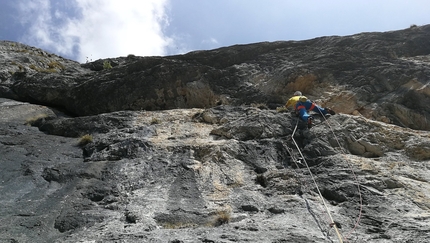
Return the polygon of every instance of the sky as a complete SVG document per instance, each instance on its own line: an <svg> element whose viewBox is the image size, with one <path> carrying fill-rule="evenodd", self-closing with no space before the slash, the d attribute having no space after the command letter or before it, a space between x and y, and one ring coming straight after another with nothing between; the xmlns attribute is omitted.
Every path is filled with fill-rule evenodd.
<svg viewBox="0 0 430 243"><path fill-rule="evenodd" d="M82 63L103 58L112 58L131 54L139 56L164 56L180 54L198 50L207 50L239 44L247 44L268 41L280 41L303 40L332 35L344 36L367 32L379 32L399 30L408 28L412 25L423 25L430 24L430 0L250 0L0 0L0 40L15 41L36 47Z"/></svg>

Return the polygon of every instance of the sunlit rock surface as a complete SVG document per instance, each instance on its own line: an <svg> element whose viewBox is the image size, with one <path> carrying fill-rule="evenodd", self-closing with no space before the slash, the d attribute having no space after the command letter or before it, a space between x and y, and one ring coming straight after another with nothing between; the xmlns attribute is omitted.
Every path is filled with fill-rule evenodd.
<svg viewBox="0 0 430 243"><path fill-rule="evenodd" d="M2 41L0 47L1 62L0 79L0 242L339 242L336 228L345 242L426 242L430 234L430 161L429 106L429 83L430 25L383 33L365 33L344 37L324 37L298 42L257 43L167 57L121 57L81 64L17 43ZM300 90L320 105L333 107L337 114L326 119L316 114L314 126L310 129L291 112L279 109L295 90ZM102 68L108 60L113 68Z"/></svg>

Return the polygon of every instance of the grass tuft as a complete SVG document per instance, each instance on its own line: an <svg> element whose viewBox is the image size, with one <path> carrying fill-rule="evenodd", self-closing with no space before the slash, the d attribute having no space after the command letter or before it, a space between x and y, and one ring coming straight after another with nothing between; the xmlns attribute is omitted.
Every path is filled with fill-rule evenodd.
<svg viewBox="0 0 430 243"><path fill-rule="evenodd" d="M160 119L153 117L150 124L152 125L157 124L161 124L162 123Z"/></svg>
<svg viewBox="0 0 430 243"><path fill-rule="evenodd" d="M60 63L56 61L51 61L51 62L47 64L50 70L51 69L59 69L63 70L65 69L64 65L63 65Z"/></svg>
<svg viewBox="0 0 430 243"><path fill-rule="evenodd" d="M251 106L259 109L264 110L268 109L268 106L266 104L262 103L252 103Z"/></svg>
<svg viewBox="0 0 430 243"><path fill-rule="evenodd" d="M37 124L40 120L47 118L49 116L46 114L40 114L35 116L34 116L27 119L26 120L25 125L33 126Z"/></svg>
<svg viewBox="0 0 430 243"><path fill-rule="evenodd" d="M93 142L93 136L89 134L84 134L86 135L83 135L80 139L78 143L79 146L83 146L85 145Z"/></svg>
<svg viewBox="0 0 430 243"><path fill-rule="evenodd" d="M225 224L229 223L231 219L231 215L230 211L224 210L220 211L218 211L215 216L215 218L212 224L212 225L216 227Z"/></svg>
<svg viewBox="0 0 430 243"><path fill-rule="evenodd" d="M289 110L284 106L280 107L277 107L276 110L278 113L285 112L287 112Z"/></svg>

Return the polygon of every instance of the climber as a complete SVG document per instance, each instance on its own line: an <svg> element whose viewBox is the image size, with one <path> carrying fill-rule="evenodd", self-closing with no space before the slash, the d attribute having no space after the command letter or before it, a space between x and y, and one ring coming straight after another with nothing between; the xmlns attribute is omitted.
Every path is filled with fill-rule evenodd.
<svg viewBox="0 0 430 243"><path fill-rule="evenodd" d="M297 115L298 112L299 117L308 124L308 128L312 128L312 124L313 116L309 115L308 111L312 111L316 112L325 116L328 116L328 114L333 115L335 114L335 112L329 108L322 108L317 105L306 97L302 95L303 94L299 91L294 92L294 96L289 99L285 105L286 108L293 107L294 107Z"/></svg>

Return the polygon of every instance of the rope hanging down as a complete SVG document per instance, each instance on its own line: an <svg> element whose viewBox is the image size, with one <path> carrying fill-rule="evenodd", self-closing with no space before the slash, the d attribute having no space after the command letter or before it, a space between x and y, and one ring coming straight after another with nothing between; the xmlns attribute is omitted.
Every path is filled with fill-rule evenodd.
<svg viewBox="0 0 430 243"><path fill-rule="evenodd" d="M336 224L333 219L327 207L327 205L324 199L313 175L297 143L294 138L294 136L297 130L298 126L298 119L295 127L291 136L292 140L298 151L303 160L304 164L305 164L307 169L311 176L317 190L320 198L330 219L330 227L334 227L340 243L344 243L341 235L338 229ZM348 234L348 235L357 228L361 218L363 205L362 198L362 196L358 179L351 165L348 163L349 168L351 171L353 175L355 181L357 185L359 197L360 205L359 214L353 228ZM329 127L335 138L338 145L341 150L343 156L345 156L345 151L343 150L338 138L334 132L332 127L329 123L327 119L324 114L320 111L321 116L322 116ZM344 161L347 161L346 157Z"/></svg>
<svg viewBox="0 0 430 243"><path fill-rule="evenodd" d="M302 158L305 165L314 183L317 190L319 196L321 200L330 219L330 226L334 226L333 227L335 230L338 237L340 243L343 243L343 240L341 235L334 221L332 216L329 211L327 205L317 184L312 172L311 172L310 168L297 143L294 138L295 133L297 129L298 125L296 123L296 125L293 132L291 136L293 142L297 149L300 154L301 158Z"/></svg>
<svg viewBox="0 0 430 243"><path fill-rule="evenodd" d="M300 196L305 200L306 204L306 207L311 215L312 215L321 231L326 237L329 237L328 232L325 232L318 220L317 215L312 210L307 200L303 195ZM297 169L301 167L298 164L300 160L290 148L284 144L283 145L283 146L287 151L290 155L291 159L294 163ZM311 192L310 187L309 187L307 182L300 179L301 176L294 170L293 171L300 184L305 189L302 193L301 191L300 194L304 194L304 191ZM325 211L323 207L321 211ZM333 227L329 225L331 229ZM297 125L298 123L298 119L296 124ZM326 221L330 221L329 219ZM301 161L300 164L302 164Z"/></svg>
<svg viewBox="0 0 430 243"><path fill-rule="evenodd" d="M357 228L361 218L362 214L363 205L361 189L360 188L361 186L355 173L350 163L347 163L356 183L359 196L360 205L359 212L358 216L353 228L348 234L349 235ZM341 150L343 156L345 157L346 152L345 152L340 144L339 140L334 131L332 127L325 116L323 115L321 111L320 112L320 113L324 119L327 125L329 126L330 130L334 136L338 145ZM345 161L348 161L346 160L348 159L344 158Z"/></svg>

